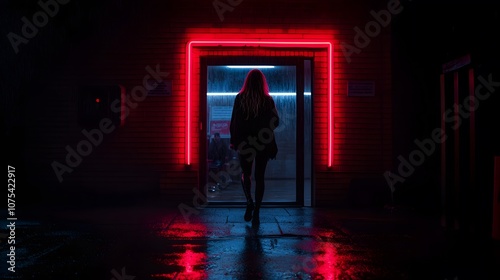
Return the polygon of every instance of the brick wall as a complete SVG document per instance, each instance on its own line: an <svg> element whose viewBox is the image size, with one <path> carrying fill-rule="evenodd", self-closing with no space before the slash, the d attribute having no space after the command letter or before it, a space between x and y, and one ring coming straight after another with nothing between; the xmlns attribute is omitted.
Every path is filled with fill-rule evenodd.
<svg viewBox="0 0 500 280"><path fill-rule="evenodd" d="M196 128L192 130L193 162L190 167L185 167L186 107L186 44L191 40L239 38L261 40L290 39L329 41L334 45L334 89L334 160L332 168L327 168L327 72L328 62L325 50L259 48L251 51L247 49L197 48L193 62L203 55L309 56L314 58L314 119L313 123L315 206L340 205L345 203L350 181L354 178L379 175L391 167L392 136L390 46L389 30L382 28L360 52L352 54L348 63L340 46L342 42L354 45L355 27L363 28L373 19L369 12L385 8L386 1L350 4L345 1L279 1L243 0L230 11L224 11L222 21L211 1L151 1L145 4L136 4L137 11L120 25L115 23L115 32L81 43L71 50L65 63L60 65L48 85L40 85L38 94L28 101L26 138L40 139L27 145L26 156L35 155L37 159L30 162L32 183L40 178L55 191L70 188L93 191L141 191L145 188L162 193L176 202L190 197L191 189L197 185L199 140ZM129 101L134 88L143 84L147 66L169 73L165 79L173 81L172 96L150 96L143 100L128 104L129 113L123 124L104 136L103 141L70 172L64 173L64 182L58 182L51 165L55 160L65 165L67 146L75 147L85 138L76 122L77 87L81 84L120 84L124 89ZM347 97L347 84L348 80L371 80L375 82L375 97ZM192 124L195 128L199 121L199 98L194 98ZM194 63L192 88L194 93L199 87L199 65Z"/></svg>

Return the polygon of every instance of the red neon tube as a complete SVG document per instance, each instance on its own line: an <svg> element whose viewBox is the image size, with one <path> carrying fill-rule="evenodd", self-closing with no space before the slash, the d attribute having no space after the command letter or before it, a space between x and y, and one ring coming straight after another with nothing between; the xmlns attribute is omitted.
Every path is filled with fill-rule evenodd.
<svg viewBox="0 0 500 280"><path fill-rule="evenodd" d="M191 96L192 66L192 51L194 47L221 46L256 46L279 47L285 46L290 47L315 48L326 48L328 53L328 159L327 166L331 167L333 163L333 132L333 76L333 47L331 42L299 41L268 41L246 40L193 40L188 42L186 49L186 74L186 110L187 114L186 121L186 134L185 145L186 149L185 153L186 157L185 160L187 165L191 164L191 146L192 119Z"/></svg>

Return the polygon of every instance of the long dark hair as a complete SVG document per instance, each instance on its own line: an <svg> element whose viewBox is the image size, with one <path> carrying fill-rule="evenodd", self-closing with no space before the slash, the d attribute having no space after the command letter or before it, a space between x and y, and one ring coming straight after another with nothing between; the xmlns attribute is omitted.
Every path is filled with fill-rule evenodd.
<svg viewBox="0 0 500 280"><path fill-rule="evenodd" d="M239 93L241 96L241 105L243 109L243 113L246 115L246 119L249 119L252 115L252 117L256 117L264 106L267 100L270 98L268 85L265 77L263 73L258 69L252 69L247 75L244 82L243 86Z"/></svg>

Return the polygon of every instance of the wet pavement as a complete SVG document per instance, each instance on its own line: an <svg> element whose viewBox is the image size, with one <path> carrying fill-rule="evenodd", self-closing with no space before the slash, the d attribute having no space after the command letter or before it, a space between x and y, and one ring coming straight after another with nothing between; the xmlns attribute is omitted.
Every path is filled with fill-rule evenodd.
<svg viewBox="0 0 500 280"><path fill-rule="evenodd" d="M110 280L185 279L450 279L500 279L500 252L498 242L445 232L435 218L418 215L409 211L335 209L320 208L268 207L261 209L261 224L257 227L243 220L244 207L203 207L196 209L183 206L184 215L177 205L167 205L157 200L87 206L48 207L44 206L19 214L15 223L15 272L9 271L8 254L12 255L6 243L9 234L6 217L2 217L1 246L2 261L0 279L103 279Z"/></svg>

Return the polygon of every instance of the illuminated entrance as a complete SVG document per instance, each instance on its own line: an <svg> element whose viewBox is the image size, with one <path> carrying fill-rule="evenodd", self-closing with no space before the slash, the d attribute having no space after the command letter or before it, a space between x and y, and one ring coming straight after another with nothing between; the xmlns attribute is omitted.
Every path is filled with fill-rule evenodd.
<svg viewBox="0 0 500 280"><path fill-rule="evenodd" d="M217 57L200 57L200 121L201 136L200 141L200 174L201 190L206 194L210 204L242 204L246 202L240 180L241 174L237 154L229 148L229 127L233 103L237 93L241 88L247 73L254 68L259 68L265 75L269 85L270 92L276 104L281 120L280 125L275 132L279 152L276 160L270 160L266 172L266 188L264 194L263 204L311 205L312 127L312 114L311 110L313 94L311 90L312 72L312 62L309 58L286 57L279 58L271 57ZM220 141L224 142L225 158L222 162L210 154L210 143L216 135L220 137ZM252 184L252 194L256 185Z"/></svg>

